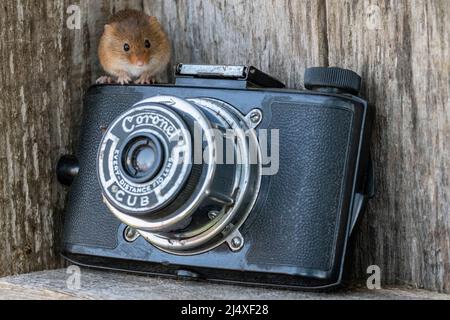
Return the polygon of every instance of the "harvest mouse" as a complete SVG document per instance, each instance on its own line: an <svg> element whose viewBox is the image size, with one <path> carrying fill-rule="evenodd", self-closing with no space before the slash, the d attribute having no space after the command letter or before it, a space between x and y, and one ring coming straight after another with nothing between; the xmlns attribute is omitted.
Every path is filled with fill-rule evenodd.
<svg viewBox="0 0 450 320"><path fill-rule="evenodd" d="M149 84L155 82L155 77L165 70L170 60L171 54L169 39L163 30L161 25L155 17L151 17L140 11L126 9L119 12L112 16L108 24L105 25L103 34L100 40L98 51L100 62L103 68L109 75L99 78L96 82L102 84L116 82L122 84L127 84L134 80L136 84Z"/></svg>

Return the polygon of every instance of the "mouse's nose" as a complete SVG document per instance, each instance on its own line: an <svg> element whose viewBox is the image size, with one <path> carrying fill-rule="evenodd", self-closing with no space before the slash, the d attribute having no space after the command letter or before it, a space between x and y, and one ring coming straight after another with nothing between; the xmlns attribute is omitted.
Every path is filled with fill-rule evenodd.
<svg viewBox="0 0 450 320"><path fill-rule="evenodd" d="M140 60L138 60L136 64L137 64L138 67L140 67L144 66L145 62L144 64L144 61Z"/></svg>

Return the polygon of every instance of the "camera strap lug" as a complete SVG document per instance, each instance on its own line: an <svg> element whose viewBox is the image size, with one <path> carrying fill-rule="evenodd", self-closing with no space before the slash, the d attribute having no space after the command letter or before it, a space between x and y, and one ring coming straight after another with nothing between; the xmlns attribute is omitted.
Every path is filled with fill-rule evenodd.
<svg viewBox="0 0 450 320"><path fill-rule="evenodd" d="M375 184L374 171L373 160L370 154L367 166L366 179L365 187L363 193L356 193L354 198L350 234L352 234L360 217L366 206L369 199L372 199L375 195Z"/></svg>

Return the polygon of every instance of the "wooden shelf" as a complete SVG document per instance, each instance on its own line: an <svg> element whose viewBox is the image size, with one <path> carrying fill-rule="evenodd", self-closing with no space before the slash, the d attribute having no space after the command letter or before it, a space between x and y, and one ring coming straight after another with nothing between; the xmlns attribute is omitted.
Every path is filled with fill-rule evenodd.
<svg viewBox="0 0 450 320"><path fill-rule="evenodd" d="M66 273L66 269L59 269L9 277L0 279L0 299L25 299L42 300L65 299L73 300L100 299L104 300L119 299L153 299L158 300L173 299L205 299L212 300L225 299L229 300L278 299L358 299L441 299L450 300L450 295L435 293L427 291L402 288L391 288L378 290L356 289L341 291L333 293L317 293L268 289L215 284L203 282L181 281L143 276L131 275L124 273L98 271L82 268L80 282L81 286L80 290L68 289L67 280L70 275Z"/></svg>

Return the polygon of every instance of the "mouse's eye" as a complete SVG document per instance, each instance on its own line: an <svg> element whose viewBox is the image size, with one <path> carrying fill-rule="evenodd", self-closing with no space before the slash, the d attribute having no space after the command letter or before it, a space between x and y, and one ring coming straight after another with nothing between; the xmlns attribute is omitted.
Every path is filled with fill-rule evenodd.
<svg viewBox="0 0 450 320"><path fill-rule="evenodd" d="M150 48L151 46L151 44L149 40L145 40L145 46L146 48Z"/></svg>
<svg viewBox="0 0 450 320"><path fill-rule="evenodd" d="M131 49L130 48L129 44L125 43L124 46L124 51L127 52Z"/></svg>

